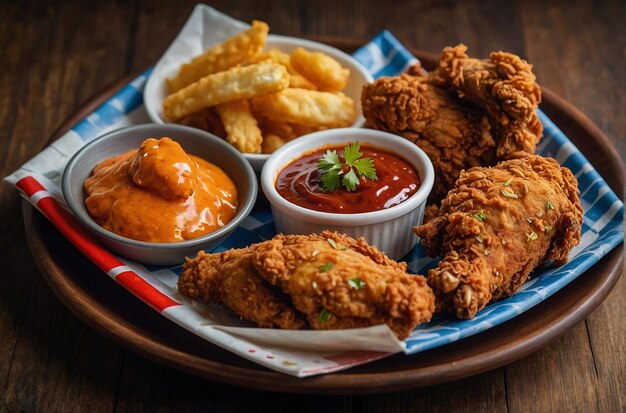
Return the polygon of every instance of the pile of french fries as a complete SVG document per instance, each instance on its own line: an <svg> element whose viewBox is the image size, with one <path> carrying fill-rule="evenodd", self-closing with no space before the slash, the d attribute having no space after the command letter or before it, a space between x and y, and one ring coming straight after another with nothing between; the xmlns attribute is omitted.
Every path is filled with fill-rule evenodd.
<svg viewBox="0 0 626 413"><path fill-rule="evenodd" d="M164 116L170 121L196 126L223 137L243 153L271 153L286 142L301 135L322 129L350 126L356 119L355 101L341 92L346 86L351 72L328 55L299 48L295 49L291 55L275 49L263 51L270 27L264 22L254 21L249 29L230 38L180 67L176 77L165 80L170 94L163 101Z"/></svg>

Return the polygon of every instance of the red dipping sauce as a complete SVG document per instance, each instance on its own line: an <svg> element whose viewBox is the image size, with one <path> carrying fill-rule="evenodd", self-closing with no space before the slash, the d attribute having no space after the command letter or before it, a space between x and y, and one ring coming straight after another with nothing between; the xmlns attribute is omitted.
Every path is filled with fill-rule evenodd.
<svg viewBox="0 0 626 413"><path fill-rule="evenodd" d="M389 208L399 204L406 200L418 190L420 185L420 179L416 171L410 163L396 155L370 146L361 146L362 158L372 158L378 179L372 180L362 177L359 184L354 191L349 192L343 187L330 192L325 192L320 186L320 176L325 172L318 169L318 163L327 150L336 150L342 162L345 161L343 157L344 145L339 146L327 146L305 154L287 165L279 173L276 182L276 189L281 196L290 202L302 207L313 210L323 212L347 214L370 212Z"/></svg>

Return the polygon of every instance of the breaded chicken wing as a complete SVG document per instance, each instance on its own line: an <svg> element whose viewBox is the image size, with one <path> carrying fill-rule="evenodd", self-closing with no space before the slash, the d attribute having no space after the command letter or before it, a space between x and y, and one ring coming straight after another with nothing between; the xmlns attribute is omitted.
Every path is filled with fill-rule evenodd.
<svg viewBox="0 0 626 413"><path fill-rule="evenodd" d="M272 240L259 245L254 253L253 265L260 275L272 284L277 286L290 296L295 307L307 316L309 324L316 329L356 328L386 323L399 339L405 339L419 323L430 320L434 307L434 295L422 276L407 274L405 265L391 260L375 248L367 245L363 239L356 240L338 233L324 232L320 235L300 236L287 236L279 235Z"/></svg>
<svg viewBox="0 0 626 413"><path fill-rule="evenodd" d="M384 77L364 86L361 97L362 109L367 122L366 126L400 135L413 142L426 153L433 163L435 174L435 183L429 199L435 203L443 198L454 184L462 170L475 166L495 163L495 153L496 141L492 135L489 119L481 109L471 103L463 103L450 90L434 85L428 76L402 74L397 77Z"/></svg>
<svg viewBox="0 0 626 413"><path fill-rule="evenodd" d="M433 74L434 81L438 84L456 91L459 98L474 102L486 111L491 118L496 134L499 138L497 153L498 159L509 159L522 157L534 153L536 145L542 133L542 126L538 118L536 111L541 100L541 90L532 71L532 65L516 55L501 51L491 53L488 59L483 60L469 57L466 53L467 47L462 44L445 48L440 58L438 67Z"/></svg>
<svg viewBox="0 0 626 413"><path fill-rule="evenodd" d="M542 133L542 126L536 114L536 109L541 97L540 89L531 70L532 66L516 56L505 52L492 53L489 60L470 59L465 53L466 46L460 45L454 48L446 48L440 58L439 69L426 75L420 66L411 67L408 74L391 77L383 77L363 87L361 98L362 107L367 127L398 134L412 141L425 151L433 163L435 171L435 186L429 198L430 202L437 202L444 198L462 170L475 166L486 166L493 165L500 160L522 157L532 154Z"/></svg>
<svg viewBox="0 0 626 413"><path fill-rule="evenodd" d="M570 251L580 240L583 211L579 201L577 181L569 169L560 166L554 159L534 155L521 159L503 161L493 167L477 167L462 173L455 186L443 201L437 217L414 230L431 256L441 255L439 266L429 271L428 282L436 294L438 310L453 312L460 318L471 318L488 303L513 294L520 288L534 268L544 261L553 260L558 264L565 262Z"/></svg>
<svg viewBox="0 0 626 413"><path fill-rule="evenodd" d="M202 250L192 259L188 259L184 265L183 272L178 282L178 291L183 295L212 304L222 304L229 308L241 317L254 322L262 327L290 329L299 329L305 325L305 318L292 306L290 298L259 276L252 265L252 260L255 249L260 243L247 248L230 250L215 254L207 254Z"/></svg>

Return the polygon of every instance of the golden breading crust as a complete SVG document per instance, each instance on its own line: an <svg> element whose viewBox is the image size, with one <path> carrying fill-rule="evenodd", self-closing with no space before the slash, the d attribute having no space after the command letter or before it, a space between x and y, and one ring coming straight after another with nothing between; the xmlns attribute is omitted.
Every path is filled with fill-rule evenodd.
<svg viewBox="0 0 626 413"><path fill-rule="evenodd" d="M178 284L180 294L215 304L224 304L239 315L264 327L299 328L303 326L305 318L314 329L330 329L363 327L386 323L400 339L405 339L419 323L430 320L434 307L434 295L423 276L406 274L406 264L396 262L374 247L367 244L362 237L357 240L342 234L326 231L319 235L278 235L271 240L255 244L247 248L231 250L216 254L207 254L201 251L195 258L187 260Z"/></svg>
<svg viewBox="0 0 626 413"><path fill-rule="evenodd" d="M460 318L471 318L489 302L511 295L521 287L531 271L544 261L553 260L558 264L565 262L571 249L579 243L583 213L578 197L578 184L570 170L559 165L554 159L534 155L525 158L501 162L493 167L477 167L462 173L455 186L442 202L437 217L414 230L431 256L441 255L439 266L429 271L428 282L436 294L438 310L452 311Z"/></svg>
<svg viewBox="0 0 626 413"><path fill-rule="evenodd" d="M228 307L241 317L254 322L262 327L290 329L299 329L305 325L304 317L295 310L291 304L291 300L278 289L274 287L258 276L252 265L252 260L255 246L247 248L230 250L216 254L207 254L202 250L192 259L187 259L181 276L178 282L178 289L181 294L213 304L222 304Z"/></svg>
<svg viewBox="0 0 626 413"><path fill-rule="evenodd" d="M309 324L316 329L356 328L386 323L400 339L405 339L419 323L430 320L434 307L434 296L423 276L407 274L405 265L391 260L375 248L367 245L363 239L358 240L336 233L324 232L319 236L285 236L279 235L272 240L264 243L256 249L253 260L254 267L262 277L291 296L294 306L307 316Z"/></svg>

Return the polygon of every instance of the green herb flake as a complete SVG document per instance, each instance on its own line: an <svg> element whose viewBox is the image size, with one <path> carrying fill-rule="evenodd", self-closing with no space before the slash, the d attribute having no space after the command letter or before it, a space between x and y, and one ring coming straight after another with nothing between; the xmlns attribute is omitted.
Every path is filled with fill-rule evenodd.
<svg viewBox="0 0 626 413"><path fill-rule="evenodd" d="M318 317L321 322L326 322L330 319L332 315L328 310L324 308L324 309L321 310Z"/></svg>
<svg viewBox="0 0 626 413"><path fill-rule="evenodd" d="M474 217L482 222L484 222L486 218L486 216L483 210L473 215L473 217Z"/></svg>
<svg viewBox="0 0 626 413"><path fill-rule="evenodd" d="M553 210L554 208L553 204L552 204L549 199L547 202L546 200L546 209L549 210Z"/></svg>
<svg viewBox="0 0 626 413"><path fill-rule="evenodd" d="M551 226L544 226L544 229L547 231L552 231L553 229L553 227Z"/></svg>
<svg viewBox="0 0 626 413"><path fill-rule="evenodd" d="M330 263L323 265L319 267L320 271L328 271L334 267L334 264Z"/></svg>
<svg viewBox="0 0 626 413"><path fill-rule="evenodd" d="M516 194L512 192L506 190L502 190L501 193L505 196L506 196L510 198L518 198L520 197Z"/></svg>
<svg viewBox="0 0 626 413"><path fill-rule="evenodd" d="M348 283L350 287L356 289L354 290L359 290L364 288L365 286L365 282L360 279L361 278L356 277L348 279Z"/></svg>
<svg viewBox="0 0 626 413"><path fill-rule="evenodd" d="M483 242L482 238L480 236L476 236L475 238L478 242L482 244Z"/></svg>
<svg viewBox="0 0 626 413"><path fill-rule="evenodd" d="M538 234L534 232L531 232L525 235L527 235L527 242L530 242L538 239Z"/></svg>
<svg viewBox="0 0 626 413"><path fill-rule="evenodd" d="M345 251L349 249L346 247L344 247L339 250L341 251Z"/></svg>
<svg viewBox="0 0 626 413"><path fill-rule="evenodd" d="M335 249L338 249L337 245L335 241L336 240L334 240L330 238L327 239L327 240L330 245Z"/></svg>
<svg viewBox="0 0 626 413"><path fill-rule="evenodd" d="M335 150L327 150L318 163L318 169L324 171L320 178L321 189L326 192L331 192L339 188L343 185L347 191L355 191L360 181L361 177L372 180L377 180L377 175L374 165L374 161L370 158L360 158L363 154L360 150L360 146L358 140L353 144L349 143L344 149L344 161L343 163Z"/></svg>
<svg viewBox="0 0 626 413"><path fill-rule="evenodd" d="M502 186L506 187L509 186L513 179L514 178L511 178L506 181L502 183Z"/></svg>

